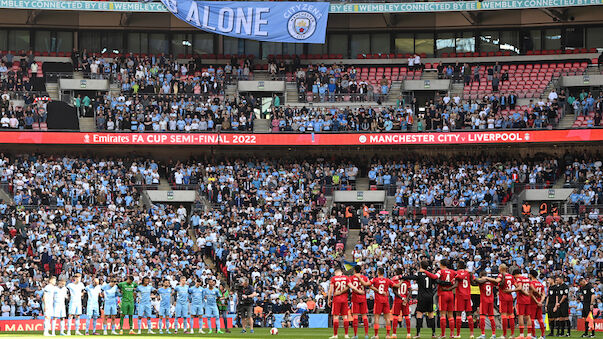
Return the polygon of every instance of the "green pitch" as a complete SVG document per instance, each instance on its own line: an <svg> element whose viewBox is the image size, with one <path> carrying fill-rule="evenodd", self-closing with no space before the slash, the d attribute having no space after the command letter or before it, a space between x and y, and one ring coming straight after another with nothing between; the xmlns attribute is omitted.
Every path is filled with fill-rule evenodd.
<svg viewBox="0 0 603 339"><path fill-rule="evenodd" d="M183 338L216 338L247 339L290 338L303 339L328 338L333 335L332 329L279 329L279 334L275 336L270 335L268 328L257 328L254 334L247 333L245 334L240 333L240 330L234 329L228 334L213 334L209 335L193 334L179 334L147 335L145 329L141 335L126 335L118 336L112 335L104 336L100 335L96 336L86 336L91 339L96 338L128 337L144 339L161 338L163 339L172 338L178 339ZM9 338L46 339L41 332L13 332L9 333L0 333L0 338ZM423 327L422 334L422 339L431 339L431 331L427 331ZM398 338L406 339L406 329L398 329ZM461 335L463 339L469 339L469 329L461 329ZM571 338L577 339L581 337L582 332L572 331ZM381 339L385 338L386 333L384 328L380 328L379 333ZM364 330L361 326L359 329L359 338L364 339ZM339 328L339 338L344 339L344 334L343 329ZM485 337L489 338L491 333L487 328ZM374 334L372 327L369 331L369 338ZM476 337L481 334L480 330L475 330ZM498 330L497 335L502 337L502 330ZM350 327L350 337L353 336L353 331ZM70 337L83 338L85 336L72 336ZM415 330L412 329L411 334L415 335ZM516 329L516 336L519 335L518 329ZM441 334L437 328L437 335ZM540 331L537 328L537 337Z"/></svg>

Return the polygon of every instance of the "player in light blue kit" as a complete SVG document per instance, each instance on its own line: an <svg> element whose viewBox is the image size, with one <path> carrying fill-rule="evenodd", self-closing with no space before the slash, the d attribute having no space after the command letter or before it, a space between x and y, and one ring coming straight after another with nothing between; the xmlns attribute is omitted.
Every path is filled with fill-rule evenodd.
<svg viewBox="0 0 603 339"><path fill-rule="evenodd" d="M140 296L138 306L138 334L141 334L141 328L142 318L146 318L147 322L148 334L156 334L152 330L151 317L152 317L151 294L155 289L149 284L150 279L147 277L142 278L142 285L138 285L137 289L136 289Z"/></svg>
<svg viewBox="0 0 603 339"><path fill-rule="evenodd" d="M104 335L107 335L107 330L111 327L111 334L116 335L118 334L115 330L116 322L115 318L117 314L117 307L118 291L119 291L114 278L110 278L109 283L102 286L104 301L104 311L107 322L103 332Z"/></svg>
<svg viewBox="0 0 603 339"><path fill-rule="evenodd" d="M180 278L180 283L174 289L176 296L175 319L175 334L177 334L179 326L179 319L182 319L183 325L184 333L187 333L187 324L189 301L188 303L189 295L189 287L187 284L187 280L184 276Z"/></svg>
<svg viewBox="0 0 603 339"><path fill-rule="evenodd" d="M223 334L224 333L221 329L220 324L220 314L218 310L217 302L221 295L219 291L215 286L215 280L211 279L209 282L209 287L204 290L203 294L205 301L205 316L208 318L209 332L207 333L212 334L212 318L214 319L216 326L217 333Z"/></svg>
<svg viewBox="0 0 603 339"><path fill-rule="evenodd" d="M96 334L97 320L100 316L99 297L102 292L102 288L99 284L99 279L95 277L90 285L86 286L85 290L88 296L87 300L87 304L86 313L88 318L86 321L86 327L85 334L89 336L89 331L91 319L93 319L93 334Z"/></svg>
<svg viewBox="0 0 603 339"><path fill-rule="evenodd" d="M80 273L76 273L74 276L74 280L66 286L69 292L70 298L68 313L67 331L67 335L71 335L71 327L72 321L75 316L75 322L74 327L75 331L75 335L83 335L80 331L81 324L80 317L82 313L82 296L85 289L84 285L81 281L81 277L82 277Z"/></svg>
<svg viewBox="0 0 603 339"><path fill-rule="evenodd" d="M194 317L197 317L199 325L199 334L206 334L203 330L203 325L204 303L204 290L201 279L198 279L195 286L194 286L189 289L189 293L191 294L191 316L190 320L191 328L191 333L195 332L193 328L194 322Z"/></svg>
<svg viewBox="0 0 603 339"><path fill-rule="evenodd" d="M170 281L166 279L163 283L163 287L158 288L157 292L160 298L159 313L159 334L163 334L162 328L166 327L166 333L171 334L170 329L171 305L171 301L172 289L170 286Z"/></svg>

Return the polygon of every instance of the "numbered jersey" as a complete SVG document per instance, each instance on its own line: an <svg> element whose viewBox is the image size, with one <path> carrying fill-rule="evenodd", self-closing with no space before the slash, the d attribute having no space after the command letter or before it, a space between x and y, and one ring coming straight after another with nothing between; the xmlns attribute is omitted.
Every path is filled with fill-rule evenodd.
<svg viewBox="0 0 603 339"><path fill-rule="evenodd" d="M456 272L456 276L455 278L458 282L458 286L456 289L456 294L457 298L467 299L471 299L471 283L472 277L471 273L465 270L460 270Z"/></svg>
<svg viewBox="0 0 603 339"><path fill-rule="evenodd" d="M480 287L480 302L482 303L493 304L494 302L494 284L488 281L487 282L480 284L479 289Z"/></svg>
<svg viewBox="0 0 603 339"><path fill-rule="evenodd" d="M411 285L412 284L408 281L404 280L400 281L398 277L396 277L391 281L396 285L400 283L400 285L396 290L397 295L396 296L396 300L403 300L407 302L408 302L410 293Z"/></svg>
<svg viewBox="0 0 603 339"><path fill-rule="evenodd" d="M521 276L522 277L517 278L516 281L516 287L522 290L517 292L517 304L530 304L531 302L531 295L530 282L529 278Z"/></svg>
<svg viewBox="0 0 603 339"><path fill-rule="evenodd" d="M452 270L448 269L443 269L438 271L435 275L437 279L442 280L448 282L452 284L454 281L456 276L456 272ZM454 294L452 290L449 291L445 291L444 288L449 287L451 286L446 286L438 285L438 295L450 294Z"/></svg>
<svg viewBox="0 0 603 339"><path fill-rule="evenodd" d="M369 281L367 277L363 275L359 277L354 275L355 276L351 276L348 280L348 284L358 290L365 292L364 294L359 294L353 291L352 292L352 300L351 298L352 303L365 303L366 301L366 291L364 285L361 284L361 281L365 282L365 283Z"/></svg>
<svg viewBox="0 0 603 339"><path fill-rule="evenodd" d="M537 280L532 280L530 283L532 286L534 290L534 298L532 298L531 302L534 306L535 305L537 304L537 300L540 301L546 293L544 285L541 282Z"/></svg>
<svg viewBox="0 0 603 339"><path fill-rule="evenodd" d="M383 277L377 277L372 280L372 285L378 290L375 294L375 303L389 303L389 289L393 284L391 280L387 278Z"/></svg>
<svg viewBox="0 0 603 339"><path fill-rule="evenodd" d="M510 274L506 273L500 273L497 278L497 279L501 279L499 286L500 293L499 298L500 300L505 301L512 301L513 297L511 293L505 293L504 290L509 290L513 289L515 285L515 281L514 277Z"/></svg>
<svg viewBox="0 0 603 339"><path fill-rule="evenodd" d="M347 293L341 293L346 290L348 282L348 277L341 275L340 276L336 276L332 277L330 283L333 287L333 302L347 302Z"/></svg>

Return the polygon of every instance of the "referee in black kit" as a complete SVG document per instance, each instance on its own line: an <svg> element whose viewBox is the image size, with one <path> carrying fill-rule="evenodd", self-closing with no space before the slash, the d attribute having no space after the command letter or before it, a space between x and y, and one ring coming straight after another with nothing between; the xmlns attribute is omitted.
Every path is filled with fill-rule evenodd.
<svg viewBox="0 0 603 339"><path fill-rule="evenodd" d="M582 317L585 321L585 333L580 337L585 338L589 337L593 339L595 336L595 329L594 326L591 330L591 335L589 336L588 331L589 323L585 320L588 316L593 310L595 303L596 297L594 293L594 289L587 277L580 278L580 288L579 293L582 299L583 308L582 311Z"/></svg>

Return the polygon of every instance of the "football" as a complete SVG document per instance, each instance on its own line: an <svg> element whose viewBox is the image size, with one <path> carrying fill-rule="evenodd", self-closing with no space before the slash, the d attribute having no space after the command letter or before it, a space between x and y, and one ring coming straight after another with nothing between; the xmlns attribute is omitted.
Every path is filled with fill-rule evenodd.
<svg viewBox="0 0 603 339"><path fill-rule="evenodd" d="M270 330L270 334L273 335L278 335L278 330L277 328L273 328Z"/></svg>

